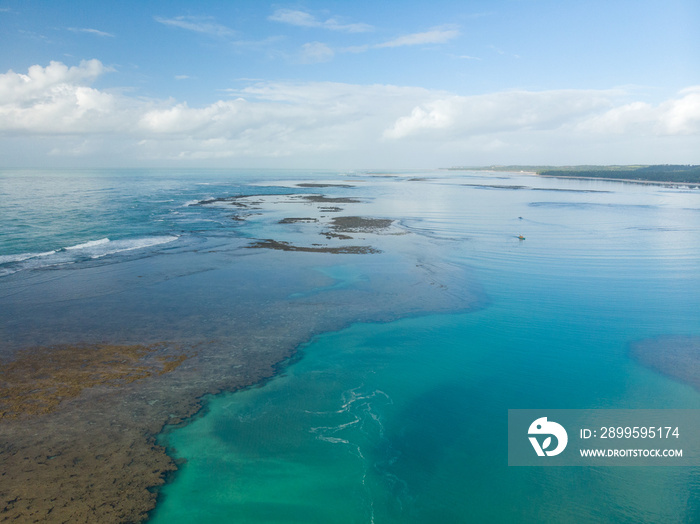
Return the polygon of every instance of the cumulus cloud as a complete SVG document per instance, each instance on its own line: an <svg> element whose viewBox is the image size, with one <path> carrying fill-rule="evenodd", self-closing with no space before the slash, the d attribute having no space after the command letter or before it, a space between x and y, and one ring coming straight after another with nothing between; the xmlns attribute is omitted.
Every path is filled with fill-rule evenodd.
<svg viewBox="0 0 700 524"><path fill-rule="evenodd" d="M668 101L660 106L661 111L662 133L670 135L678 135L676 134L691 135L700 134L700 85L680 91L681 97L673 100Z"/></svg>
<svg viewBox="0 0 700 524"><path fill-rule="evenodd" d="M657 106L647 103L637 101L615 107L604 113L595 116L579 125L582 130L600 133L649 135L660 136L695 135L700 134L700 86L694 86L680 91L679 96L663 102Z"/></svg>
<svg viewBox="0 0 700 524"><path fill-rule="evenodd" d="M376 141L387 115L407 109L406 100L425 95L426 90L388 86L361 86L324 82L314 83L259 83L235 92L237 99L221 101L200 108L193 108L184 103L148 111L139 120L138 127L152 137L157 135L202 140L249 141L252 136L260 140L257 146L262 149L275 143L275 151L279 151L281 145L287 145L290 154L296 149L305 150L337 148L341 146Z"/></svg>
<svg viewBox="0 0 700 524"><path fill-rule="evenodd" d="M400 117L384 133L384 137L396 139L442 130L449 134L469 135L517 130L539 130L556 128L576 122L587 116L611 107L615 95L615 91L558 90L538 92L515 91L473 96L452 96L434 99L429 102L413 108L410 114Z"/></svg>
<svg viewBox="0 0 700 524"><path fill-rule="evenodd" d="M29 106L43 103L80 84L89 84L102 74L112 70L103 65L99 60L81 61L78 66L68 67L61 62L51 61L48 66L33 65L28 69L27 74L16 73L11 70L4 74L0 74L0 101L4 107L14 103L18 103L24 106Z"/></svg>
<svg viewBox="0 0 700 524"><path fill-rule="evenodd" d="M137 102L114 94L91 87L92 82L105 73L113 71L97 60L87 60L76 66L69 67L59 62L52 62L46 67L35 65L29 68L26 74L10 71L0 75L0 133L8 133L39 136L80 135L88 136L92 133L113 133L122 131L122 124L136 111Z"/></svg>
<svg viewBox="0 0 700 524"><path fill-rule="evenodd" d="M373 30L373 26L363 23L342 23L336 18L332 17L325 20L320 20L313 15L304 11L289 9L277 9L273 14L268 17L269 20L273 21L301 27L320 28L337 31L352 33L368 32Z"/></svg>
<svg viewBox="0 0 700 524"><path fill-rule="evenodd" d="M628 161L655 161L640 155L653 150L666 156L656 162L695 160L673 155L674 150L697 156L697 139L700 134L700 86L686 89L657 105L632 99L630 94L620 90L585 90L515 91L466 96L413 87L316 82L259 82L228 92L231 98L196 107L180 100L148 100L121 92L102 90L92 86L96 79L112 70L95 59L70 67L58 62L30 67L26 73L9 72L0 75L0 155L25 154L24 161L32 163L42 154L98 159L109 164L125 158L148 162L211 161L257 159L260 165L280 165L273 162L335 167L338 163L400 165L408 159L432 166L481 160L486 163L523 161L534 150L542 153L541 160L565 162L577 158L582 162L606 161L598 157L588 159L574 156L581 150L596 151L609 150L613 156L625 149Z"/></svg>

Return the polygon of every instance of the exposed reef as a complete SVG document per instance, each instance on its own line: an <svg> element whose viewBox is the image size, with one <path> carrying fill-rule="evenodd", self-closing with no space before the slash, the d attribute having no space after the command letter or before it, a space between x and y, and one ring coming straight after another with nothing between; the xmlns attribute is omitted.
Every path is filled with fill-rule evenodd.
<svg viewBox="0 0 700 524"><path fill-rule="evenodd" d="M360 203L361 200L356 198L346 197L328 197L324 195L304 195L300 198L309 202L320 203Z"/></svg>
<svg viewBox="0 0 700 524"><path fill-rule="evenodd" d="M343 254L368 254L379 253L382 251L370 246L349 246L333 247L316 245L312 246L297 246L287 242L270 239L256 241L247 247L249 248L262 248L279 250L284 251L294 251L320 253Z"/></svg>
<svg viewBox="0 0 700 524"><path fill-rule="evenodd" d="M318 222L318 219L309 217L303 217L299 218L295 217L288 217L290 218L285 218L278 221L279 224L305 223L314 223Z"/></svg>
<svg viewBox="0 0 700 524"><path fill-rule="evenodd" d="M331 227L335 232L356 233L361 233L376 232L387 229L392 225L394 221L390 219L371 218L356 216L344 216L340 217L334 217L331 221Z"/></svg>
<svg viewBox="0 0 700 524"><path fill-rule="evenodd" d="M300 183L295 185L296 187L307 188L353 188L357 186L348 184L339 184L317 183Z"/></svg>

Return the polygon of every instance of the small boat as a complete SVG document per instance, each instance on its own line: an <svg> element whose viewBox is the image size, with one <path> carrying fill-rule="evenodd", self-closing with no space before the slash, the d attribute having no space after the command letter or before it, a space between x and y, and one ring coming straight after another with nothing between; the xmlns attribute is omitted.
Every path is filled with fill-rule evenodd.
<svg viewBox="0 0 700 524"><path fill-rule="evenodd" d="M521 240L525 240L525 237L522 235L518 235L518 239Z"/></svg>

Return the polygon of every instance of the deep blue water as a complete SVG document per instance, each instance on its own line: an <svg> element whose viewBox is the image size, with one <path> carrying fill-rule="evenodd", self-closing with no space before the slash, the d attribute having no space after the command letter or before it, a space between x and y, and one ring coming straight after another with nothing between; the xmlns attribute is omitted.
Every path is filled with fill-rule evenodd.
<svg viewBox="0 0 700 524"><path fill-rule="evenodd" d="M368 198L365 214L397 219L411 234L382 238L383 247L425 263L468 271L472 279L448 279L446 293L468 294L476 279L486 297L476 309L446 314L424 314L387 323L356 324L337 332L321 334L300 348L298 358L264 386L208 398L205 412L183 427L166 429L160 441L186 462L162 492L152 522L448 523L454 522L700 522L700 471L696 468L515 468L507 466L507 410L515 408L700 408L700 392L642 366L628 355L635 340L664 335L700 335L700 191L596 181L542 179L529 175L438 171L378 179L358 173L342 178L333 173L111 172L47 175L7 173L0 177L3 224L0 272L31 272L51 264L97 262L123 256L149 256L201 236L274 234L280 231L275 210L233 228L221 210L186 206L191 201L234 194L280 193L289 181L361 178L355 194ZM371 278L372 264L333 263L332 254L317 269L336 283L299 294L305 296L352 288ZM113 242L160 238L163 242L116 253L104 252ZM83 244L81 255L66 260L67 247ZM415 238L429 239L431 248L418 250ZM53 252L49 255L23 258L26 254Z"/></svg>

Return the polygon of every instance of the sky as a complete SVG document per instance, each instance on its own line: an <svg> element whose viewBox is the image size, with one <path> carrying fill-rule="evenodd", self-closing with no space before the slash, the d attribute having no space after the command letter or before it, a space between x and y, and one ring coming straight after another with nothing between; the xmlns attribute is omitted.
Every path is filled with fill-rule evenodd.
<svg viewBox="0 0 700 524"><path fill-rule="evenodd" d="M599 0L323 1L269 3L262 1L102 0L0 0L0 167L244 167L357 169L370 168L427 168L448 166L700 163L700 3L696 0Z"/></svg>

